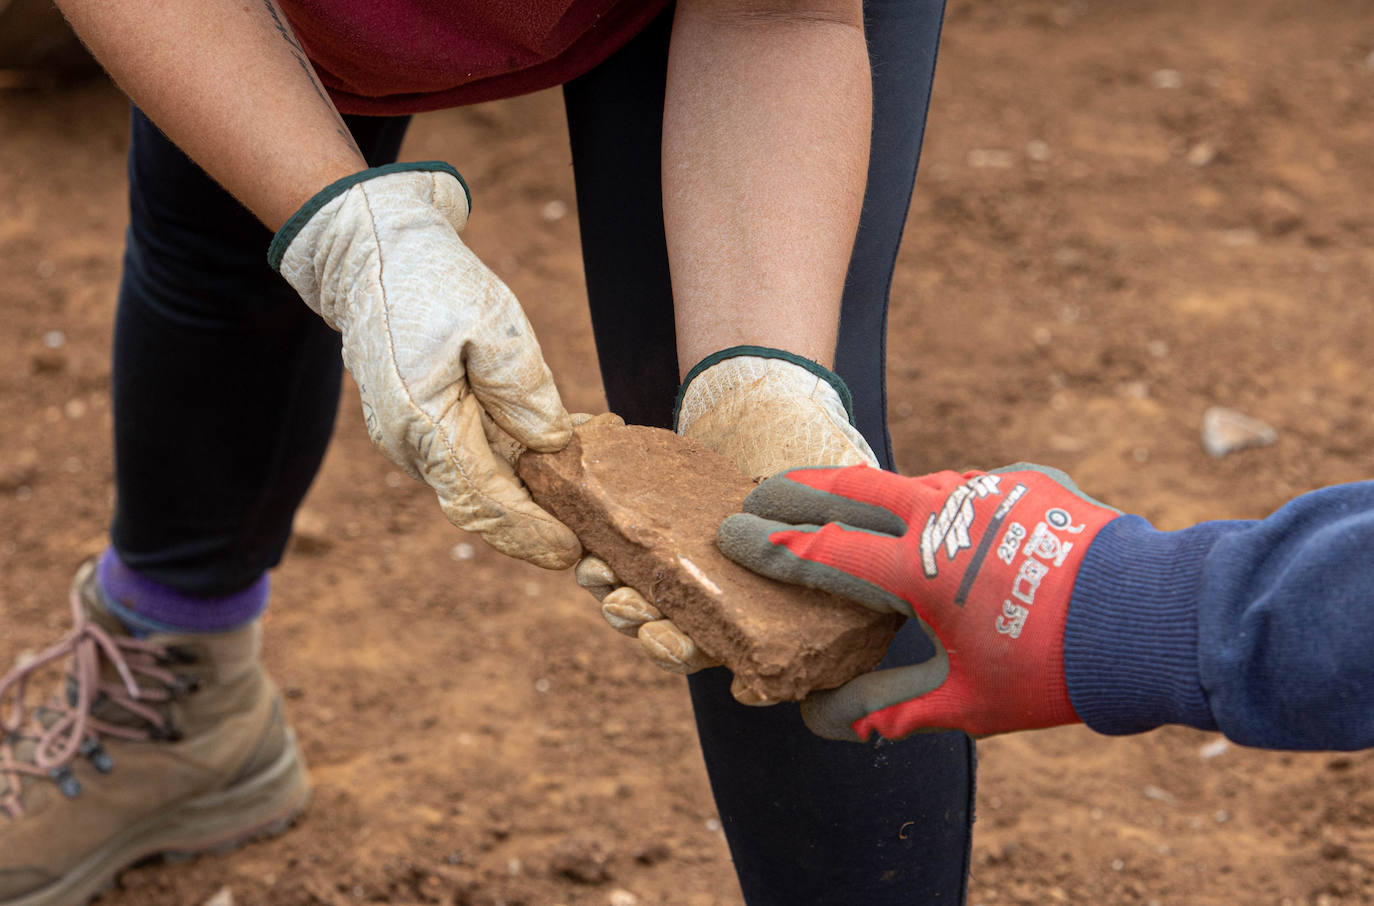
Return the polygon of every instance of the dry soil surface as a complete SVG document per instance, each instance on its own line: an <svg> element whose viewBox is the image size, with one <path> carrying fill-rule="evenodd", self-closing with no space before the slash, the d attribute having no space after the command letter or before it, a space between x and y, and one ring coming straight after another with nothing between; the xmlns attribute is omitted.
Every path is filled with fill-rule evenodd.
<svg viewBox="0 0 1374 906"><path fill-rule="evenodd" d="M1092 493L1172 529L1206 518L1258 518L1305 489L1370 477L1374 430L1368 374L1374 261L1374 8L1365 0L1104 3L955 0L949 9L925 152L894 289L890 350L893 432L904 472L1035 460L1066 468ZM106 906L196 906L226 887L240 906L328 904L642 904L724 906L741 903L707 787L681 679L657 673L608 628L570 577L515 565L448 526L429 495L371 450L349 386L335 443L298 523L298 536L275 580L267 660L286 690L318 787L311 812L291 833L231 855L128 870ZM1279 754L1245 750L1183 728L1116 740L1074 727L983 742L970 903L1374 903L1374 759L1365 754ZM102 547L111 493L108 339L124 224L125 102L106 82L27 86L9 79L0 101L0 661L50 642L66 625L65 586L76 561ZM525 301L571 409L603 407L584 303L570 166L557 93L418 118L403 154L456 161L482 201L467 236ZM1212 460L1197 439L1203 411L1213 403L1235 407L1277 427L1276 445Z"/></svg>

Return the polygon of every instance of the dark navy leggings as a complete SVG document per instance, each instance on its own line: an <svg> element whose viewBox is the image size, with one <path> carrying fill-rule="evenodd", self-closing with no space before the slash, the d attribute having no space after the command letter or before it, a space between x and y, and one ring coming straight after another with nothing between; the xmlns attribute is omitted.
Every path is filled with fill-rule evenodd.
<svg viewBox="0 0 1374 906"><path fill-rule="evenodd" d="M270 233L134 110L130 159L131 221L113 345L117 500L111 540L124 562L152 579L193 594L224 594L246 586L280 561L296 508L316 473L333 427L341 376L339 340L264 263ZM972 815L974 748L963 734L940 734L870 745L822 741L805 730L795 705L754 710L733 703L726 672L716 668L688 681L710 778L745 897L750 906L883 906L963 902ZM678 372L659 187L661 120L670 12L613 58L565 87L591 317L609 406L632 422L668 427ZM884 379L888 291L916 171L943 12L943 0L870 0L865 7L874 78L874 130L868 188L844 300L835 366L853 393L858 425L886 467L892 467ZM408 119L346 117L371 165L393 161L399 150ZM930 656L928 641L913 624L900 633L885 663L910 663Z"/></svg>

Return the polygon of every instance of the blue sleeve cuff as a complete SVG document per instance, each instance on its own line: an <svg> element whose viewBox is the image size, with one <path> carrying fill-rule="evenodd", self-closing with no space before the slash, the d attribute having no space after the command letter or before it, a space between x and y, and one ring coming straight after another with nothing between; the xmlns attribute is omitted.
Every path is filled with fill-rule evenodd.
<svg viewBox="0 0 1374 906"><path fill-rule="evenodd" d="M1198 611L1203 564L1219 536L1227 532L1227 523L1209 522L1178 532L1157 532L1145 519L1127 515L1112 521L1097 536L1086 554L1073 590L1066 625L1064 651L1067 686L1075 711L1092 730L1107 734L1126 734L1146 731L1165 724L1181 724L1208 730L1217 729L1200 677Z"/></svg>

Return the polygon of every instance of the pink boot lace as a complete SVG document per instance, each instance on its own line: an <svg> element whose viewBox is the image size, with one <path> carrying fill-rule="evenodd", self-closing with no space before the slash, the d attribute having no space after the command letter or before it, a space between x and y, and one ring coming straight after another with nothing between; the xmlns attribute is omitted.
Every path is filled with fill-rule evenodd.
<svg viewBox="0 0 1374 906"><path fill-rule="evenodd" d="M148 702L166 702L172 698L177 676L162 666L168 659L167 647L111 633L90 619L76 589L70 594L75 626L58 642L33 659L14 668L0 680L0 775L7 781L0 805L13 819L25 814L21 798L21 775L51 778L70 796L80 791L68 767L77 754L89 755L103 772L113 766L98 744L101 735L129 740L148 740L169 730L167 718ZM41 668L69 655L67 695L56 694L48 704L34 709L25 728L25 692L30 677ZM103 693L104 699L147 722L143 729L102 721L91 714L92 706ZM101 680L101 659L108 662L118 674L119 682ZM26 739L36 743L27 759L21 759L16 745ZM135 676L144 676L160 684L157 688L142 688ZM3 714L6 695L11 697L8 717Z"/></svg>

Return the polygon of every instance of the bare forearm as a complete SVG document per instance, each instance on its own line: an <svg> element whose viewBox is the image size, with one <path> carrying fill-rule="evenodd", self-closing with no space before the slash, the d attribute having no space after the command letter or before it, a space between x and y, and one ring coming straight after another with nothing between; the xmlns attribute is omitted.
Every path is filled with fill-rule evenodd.
<svg viewBox="0 0 1374 906"><path fill-rule="evenodd" d="M664 210L676 311L680 367L684 372L709 353L732 345L757 344L783 348L829 365L833 358L840 302L864 192L871 121L871 79L858 2L778 3L789 10L744 14L733 4L683 0L678 5L670 55L663 144Z"/></svg>
<svg viewBox="0 0 1374 906"><path fill-rule="evenodd" d="M58 0L65 16L114 79L166 134L271 228L276 230L307 199L326 184L367 166L273 0L206 0L192 4L154 0Z"/></svg>

